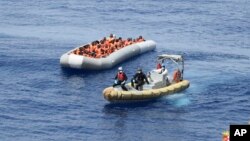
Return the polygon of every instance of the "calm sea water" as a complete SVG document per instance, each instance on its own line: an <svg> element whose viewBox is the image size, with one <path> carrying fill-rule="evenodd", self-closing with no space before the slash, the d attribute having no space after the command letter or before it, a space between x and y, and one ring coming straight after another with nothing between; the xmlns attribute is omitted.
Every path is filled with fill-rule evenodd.
<svg viewBox="0 0 250 141"><path fill-rule="evenodd" d="M112 141L204 141L221 140L221 133L229 128L229 124L246 124L250 119L250 15L250 2L246 0L157 0L134 1L132 0L96 1L67 0L55 1L42 0L38 1L15 0L0 0L0 137L0 141L99 141L103 140ZM68 71L62 70L59 64L60 55L73 48L110 34L114 32L117 36L128 37L135 37L142 35L147 39L154 39L157 43L157 50L140 56L121 64L125 69L130 79L138 65L142 67L144 71L148 71L155 66L155 57L161 53L178 54L185 54L186 61L185 76L191 83L190 87L184 92L166 97L152 102L129 105L111 105L102 97L102 90L112 84L114 75L117 68L99 72L90 72Z"/></svg>

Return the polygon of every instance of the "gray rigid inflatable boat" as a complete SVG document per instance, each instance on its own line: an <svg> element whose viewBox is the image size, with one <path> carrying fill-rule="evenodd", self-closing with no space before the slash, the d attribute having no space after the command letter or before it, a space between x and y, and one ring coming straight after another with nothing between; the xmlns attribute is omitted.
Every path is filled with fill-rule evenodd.
<svg viewBox="0 0 250 141"><path fill-rule="evenodd" d="M126 60L138 55L155 49L156 47L156 43L152 40L148 40L143 42L133 44L125 47L112 53L108 56L104 58L92 58L80 55L78 55L71 53L72 51L76 49L76 48L69 51L61 56L60 61L61 66L64 67L77 69L94 70L100 70L112 68L114 66Z"/></svg>

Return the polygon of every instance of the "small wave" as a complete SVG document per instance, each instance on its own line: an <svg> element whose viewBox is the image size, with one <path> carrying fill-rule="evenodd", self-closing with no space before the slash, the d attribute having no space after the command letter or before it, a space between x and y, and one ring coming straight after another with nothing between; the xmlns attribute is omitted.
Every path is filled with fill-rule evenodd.
<svg viewBox="0 0 250 141"><path fill-rule="evenodd" d="M17 38L17 36L10 35L8 34L0 33L0 38Z"/></svg>
<svg viewBox="0 0 250 141"><path fill-rule="evenodd" d="M250 58L248 56L244 55L231 54L221 53L211 52L213 53L203 52L187 52L186 55L187 56L186 59L189 60L189 59L194 60L204 61L205 60L220 60L224 59L222 60L227 59L240 59L249 60Z"/></svg>
<svg viewBox="0 0 250 141"><path fill-rule="evenodd" d="M176 107L184 107L191 104L191 102L189 98L184 94L172 94L174 95L170 95L162 98L164 99L162 100L167 100L167 102L168 102L172 105Z"/></svg>

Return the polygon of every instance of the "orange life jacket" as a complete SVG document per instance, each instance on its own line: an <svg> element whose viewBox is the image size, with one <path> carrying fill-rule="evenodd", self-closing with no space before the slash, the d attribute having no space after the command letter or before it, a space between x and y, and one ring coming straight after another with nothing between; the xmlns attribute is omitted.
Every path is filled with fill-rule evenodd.
<svg viewBox="0 0 250 141"><path fill-rule="evenodd" d="M113 44L110 49L110 50L112 54L115 50L115 46Z"/></svg>
<svg viewBox="0 0 250 141"><path fill-rule="evenodd" d="M96 57L94 58L101 58L101 54L96 54Z"/></svg>
<svg viewBox="0 0 250 141"><path fill-rule="evenodd" d="M100 49L98 49L96 50L97 58L101 58L102 54L102 50Z"/></svg>
<svg viewBox="0 0 250 141"><path fill-rule="evenodd" d="M124 46L128 46L129 44L128 40L127 42L126 40Z"/></svg>
<svg viewBox="0 0 250 141"><path fill-rule="evenodd" d="M180 81L181 76L181 72L177 70L175 71L174 72L173 77L173 81L177 82L176 83Z"/></svg>
<svg viewBox="0 0 250 141"><path fill-rule="evenodd" d="M80 50L78 48L76 51L76 55L79 55L80 54Z"/></svg>

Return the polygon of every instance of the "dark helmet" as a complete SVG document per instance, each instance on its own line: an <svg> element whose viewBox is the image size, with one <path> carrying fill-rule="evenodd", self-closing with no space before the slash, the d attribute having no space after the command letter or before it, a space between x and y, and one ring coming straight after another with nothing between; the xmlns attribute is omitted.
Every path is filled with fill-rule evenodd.
<svg viewBox="0 0 250 141"><path fill-rule="evenodd" d="M136 70L142 72L142 70L143 69L139 68Z"/></svg>

